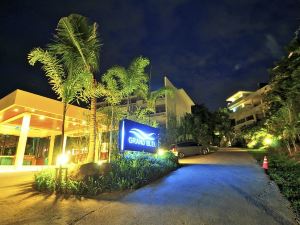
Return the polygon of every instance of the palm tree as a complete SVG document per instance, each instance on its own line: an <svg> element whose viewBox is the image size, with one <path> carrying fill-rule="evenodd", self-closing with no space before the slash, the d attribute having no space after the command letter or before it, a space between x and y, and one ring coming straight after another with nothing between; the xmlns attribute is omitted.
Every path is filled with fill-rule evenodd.
<svg viewBox="0 0 300 225"><path fill-rule="evenodd" d="M55 36L54 42L48 47L54 52L61 57L63 62L67 68L71 68L75 65L83 69L88 74L92 74L93 78L91 82L84 87L85 90L82 94L82 99L90 102L90 109L91 111L89 124L90 128L89 149L86 161L90 162L94 161L95 153L96 131L96 98L101 95L102 86L95 80L94 73L98 71L99 67L99 58L100 44L97 29L97 23L90 23L87 18L77 14L72 14L67 17L61 18L57 26L57 33Z"/></svg>
<svg viewBox="0 0 300 225"><path fill-rule="evenodd" d="M124 79L120 79L121 76L125 74L126 73L118 73L118 68L117 70L115 66L113 69L109 69L102 77L102 82L104 85L103 93L105 101L109 104L111 108L110 113L111 113L110 118L110 127L109 148L109 162L110 162L112 150L112 132L114 125L114 118L115 106L120 104L120 103L124 98L126 95L125 91L125 86Z"/></svg>
<svg viewBox="0 0 300 225"><path fill-rule="evenodd" d="M85 73L78 68L77 67L73 67L66 71L65 68L57 58L50 52L44 50L40 48L34 48L28 55L28 59L29 63L33 66L36 62L40 62L43 65L42 68L45 72L45 75L49 78L49 83L54 91L58 95L58 99L61 99L63 106L62 132L61 145L63 149L63 142L65 134L65 121L68 104L69 104L79 99L82 94L83 90L84 83L89 83L92 78L89 74Z"/></svg>
<svg viewBox="0 0 300 225"><path fill-rule="evenodd" d="M144 99L147 105L147 109L151 112L155 112L155 108L156 102L159 98L164 97L167 95L173 95L173 89L172 89L168 87L164 87L157 90L149 92L148 93Z"/></svg>
<svg viewBox="0 0 300 225"><path fill-rule="evenodd" d="M173 89L172 89L168 87L164 87L154 91L149 91L143 98L145 104L144 106L137 109L134 114L136 114L134 116L136 117L139 122L146 123L152 126L157 126L157 122L155 121L150 122L151 114L152 114L156 112L156 102L159 98L164 97L167 95L173 95Z"/></svg>
<svg viewBox="0 0 300 225"><path fill-rule="evenodd" d="M127 99L127 113L130 114L130 97L133 95L139 95L145 97L148 91L148 83L149 77L145 72L145 68L149 65L150 61L147 58L139 57L133 60L127 69L123 67L119 66L115 66L111 68L105 73L106 81L110 80L114 80L115 84L122 86L122 92L123 98Z"/></svg>

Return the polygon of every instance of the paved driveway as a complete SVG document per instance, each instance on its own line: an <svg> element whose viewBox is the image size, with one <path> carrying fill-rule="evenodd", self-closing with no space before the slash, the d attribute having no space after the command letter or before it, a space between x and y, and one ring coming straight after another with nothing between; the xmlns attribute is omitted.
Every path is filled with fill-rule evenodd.
<svg viewBox="0 0 300 225"><path fill-rule="evenodd" d="M217 224L224 225L256 225L295 224L294 215L289 207L289 203L282 197L276 185L269 181L267 177L249 154L243 151L227 150L208 155L187 158L180 161L186 165L153 184L127 194L121 197L83 200L72 199L68 200L27 193L27 194L15 195L23 200L18 204L25 204L25 206L9 205L16 208L15 218L2 222L13 224L86 224L125 225L129 224L144 225L150 224L157 225L198 224L213 225ZM0 209L4 208L0 200Z"/></svg>

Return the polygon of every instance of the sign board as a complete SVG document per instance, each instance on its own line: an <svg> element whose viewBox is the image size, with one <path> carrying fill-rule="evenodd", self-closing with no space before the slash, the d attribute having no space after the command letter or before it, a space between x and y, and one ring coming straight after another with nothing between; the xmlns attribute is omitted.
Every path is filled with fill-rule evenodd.
<svg viewBox="0 0 300 225"><path fill-rule="evenodd" d="M155 151L158 147L159 129L157 128L146 125L133 121L127 119L123 119L120 123L119 131L119 135L120 149L122 151L143 151L147 152L154 153Z"/></svg>

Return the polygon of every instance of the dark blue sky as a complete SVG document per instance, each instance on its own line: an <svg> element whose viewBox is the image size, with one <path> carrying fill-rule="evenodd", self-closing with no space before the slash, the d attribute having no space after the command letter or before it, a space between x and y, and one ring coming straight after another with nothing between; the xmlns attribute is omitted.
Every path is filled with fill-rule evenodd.
<svg viewBox="0 0 300 225"><path fill-rule="evenodd" d="M78 13L88 17L99 24L100 37L103 44L101 52L101 70L98 77L110 67L116 65L127 66L132 59L140 55L147 57L151 60L152 84L154 88L163 85L163 75L167 75L176 86L184 88L196 103L204 103L211 109L215 109L221 106L225 106L225 99L234 92L238 90L254 90L258 82L266 82L268 78L267 68L272 67L274 61L279 59L283 53L283 48L293 36L300 23L300 0L214 0L148 0L127 1L123 0L65 1L61 0L41 1L8 1L2 0L0 4L0 74L0 98L17 88L48 96L55 97L45 77L39 66L31 67L27 62L27 53L34 47L39 46L43 47L52 39L58 19L71 13Z"/></svg>

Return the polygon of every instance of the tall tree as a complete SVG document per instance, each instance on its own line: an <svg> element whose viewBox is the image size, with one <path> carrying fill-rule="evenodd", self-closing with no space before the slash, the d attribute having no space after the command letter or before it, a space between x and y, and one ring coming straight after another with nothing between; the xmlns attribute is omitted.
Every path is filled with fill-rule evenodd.
<svg viewBox="0 0 300 225"><path fill-rule="evenodd" d="M221 138L221 142L224 142L223 144L225 145L229 145L227 144L231 143L233 134L233 129L231 125L231 121L229 117L229 110L226 108L222 109L217 110L213 115L214 132L219 133L219 134ZM222 143L220 143L221 146Z"/></svg>
<svg viewBox="0 0 300 225"><path fill-rule="evenodd" d="M75 65L85 71L85 74L91 74L93 78L92 82L86 83L85 90L82 94L82 98L90 102L90 122L89 124L90 128L89 149L86 161L90 162L94 161L95 154L96 132L96 98L101 95L102 86L97 82L94 75L99 69L99 60L100 44L97 29L97 24L89 22L89 21L86 17L76 14L72 14L67 17L61 18L57 26L57 32L55 36L54 43L50 44L49 47L53 52L61 57L63 62L67 68L73 68Z"/></svg>
<svg viewBox="0 0 300 225"><path fill-rule="evenodd" d="M126 96L124 79L120 79L120 73L117 73L118 70L113 69L109 69L102 77L102 81L104 85L104 98L110 107L110 125L109 150L109 160L110 162L112 152L113 140L113 133L115 113L115 107L120 104L120 103L124 98Z"/></svg>
<svg viewBox="0 0 300 225"><path fill-rule="evenodd" d="M300 111L300 42L299 29L295 36L286 48L287 54L280 60L276 63L274 68L270 70L270 75L271 79L270 83L271 89L267 94L265 98L267 103L268 109L267 113L268 117L266 124L269 131L276 135L281 136L290 154L292 154L291 148L291 144L296 152L297 149L296 144L296 140L300 141L300 125L299 121Z"/></svg>
<svg viewBox="0 0 300 225"><path fill-rule="evenodd" d="M89 83L92 79L92 77L85 73L78 67L73 66L66 70L63 64L61 64L60 60L56 58L56 56L47 51L40 48L35 48L29 53L28 58L30 65L34 66L36 62L40 62L42 64L42 68L45 72L45 74L48 78L51 86L54 91L58 96L61 100L63 104L63 110L62 129L61 127L62 132L61 145L63 148L63 142L65 134L65 121L68 105L69 104L77 100L78 101L84 90L84 83Z"/></svg>

